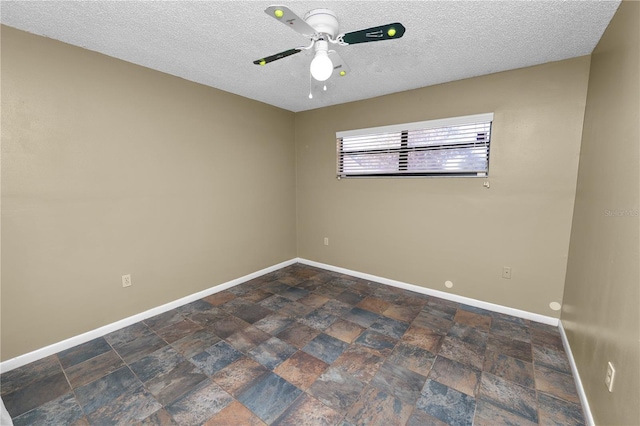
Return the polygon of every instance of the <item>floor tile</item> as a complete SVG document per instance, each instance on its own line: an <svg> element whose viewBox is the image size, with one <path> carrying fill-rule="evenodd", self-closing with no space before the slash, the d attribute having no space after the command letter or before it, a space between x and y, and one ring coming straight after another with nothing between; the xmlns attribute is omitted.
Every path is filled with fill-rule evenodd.
<svg viewBox="0 0 640 426"><path fill-rule="evenodd" d="M239 296L243 300L255 303L258 303L267 298L271 297L274 294L266 290L259 289L254 290Z"/></svg>
<svg viewBox="0 0 640 426"><path fill-rule="evenodd" d="M529 321L522 318L517 317L510 315L497 312L490 311L490 316L494 319L498 319L522 325L527 325Z"/></svg>
<svg viewBox="0 0 640 426"><path fill-rule="evenodd" d="M385 425L385 426L400 425L405 425L413 410L413 405L408 404L388 393L378 389L372 386L368 386L362 393L357 401L352 405L347 414L347 419L356 424Z"/></svg>
<svg viewBox="0 0 640 426"><path fill-rule="evenodd" d="M292 301L282 308L277 311L281 314L289 316L294 317L298 320L315 310L313 307L305 305L296 301Z"/></svg>
<svg viewBox="0 0 640 426"><path fill-rule="evenodd" d="M468 326L488 332L491 327L491 322L492 318L488 315L483 315L465 310L461 308L456 313L454 320L456 323Z"/></svg>
<svg viewBox="0 0 640 426"><path fill-rule="evenodd" d="M306 296L297 300L297 302L309 307L316 309L322 306L322 305L330 300L328 297L312 293L311 293Z"/></svg>
<svg viewBox="0 0 640 426"><path fill-rule="evenodd" d="M435 381L428 379L423 388L420 399L416 402L416 410L421 410L433 417L449 425L472 426L473 418L476 403L473 397L457 391Z"/></svg>
<svg viewBox="0 0 640 426"><path fill-rule="evenodd" d="M185 319L181 321L163 328L155 332L168 343L172 343L196 332L203 329L203 327L199 325L188 319Z"/></svg>
<svg viewBox="0 0 640 426"><path fill-rule="evenodd" d="M476 413L474 420L474 426L494 426L498 425L519 426L533 426L539 423L534 423L525 418L500 408L487 401L481 399L477 401ZM546 424L550 423L541 423Z"/></svg>
<svg viewBox="0 0 640 426"><path fill-rule="evenodd" d="M111 345L127 364L133 362L167 345L167 343L145 326L145 330L137 330L128 335L120 335L114 338ZM105 337L109 340L109 334Z"/></svg>
<svg viewBox="0 0 640 426"><path fill-rule="evenodd" d="M416 346L436 354L440 349L444 338L444 336L430 329L420 327L410 326L402 337L402 342Z"/></svg>
<svg viewBox="0 0 640 426"><path fill-rule="evenodd" d="M110 351L97 356L68 368L65 371L67 378L73 389L80 387L107 375L124 366L124 361L117 355L115 351L111 350Z"/></svg>
<svg viewBox="0 0 640 426"><path fill-rule="evenodd" d="M14 426L41 425L70 425L76 422L82 418L84 414L73 394L74 393L68 393L43 404L13 419Z"/></svg>
<svg viewBox="0 0 640 426"><path fill-rule="evenodd" d="M209 311L213 305L201 299L195 301L179 307L175 309L183 315L183 316L187 317L195 313L200 312Z"/></svg>
<svg viewBox="0 0 640 426"><path fill-rule="evenodd" d="M283 297L279 295L273 295L259 302L258 304L273 311L278 312L286 306L292 302L292 301Z"/></svg>
<svg viewBox="0 0 640 426"><path fill-rule="evenodd" d="M432 367L436 357L434 354L424 349L403 342L399 342L395 347L391 355L389 356L388 361L394 364L399 365L426 377L429 373Z"/></svg>
<svg viewBox="0 0 640 426"><path fill-rule="evenodd" d="M65 369L88 360L96 356L103 354L112 350L111 346L107 342L103 337L99 337L88 342L58 353L58 358L63 368Z"/></svg>
<svg viewBox="0 0 640 426"><path fill-rule="evenodd" d="M438 354L448 358L471 366L477 369L481 370L484 363L484 354L485 350L481 347L468 343L454 337L448 336L444 339Z"/></svg>
<svg viewBox="0 0 640 426"><path fill-rule="evenodd" d="M372 324L369 329L390 337L394 339L400 339L404 333L409 327L408 323L399 321L391 318L385 317L381 317Z"/></svg>
<svg viewBox="0 0 640 426"><path fill-rule="evenodd" d="M346 303L350 305L356 305L365 298L365 296L356 292L352 292L352 291L347 290L340 293L337 297L336 295L336 300Z"/></svg>
<svg viewBox="0 0 640 426"><path fill-rule="evenodd" d="M200 425L233 402L233 398L218 385L207 379L199 384L190 391L177 400L165 407L178 424L183 425Z"/></svg>
<svg viewBox="0 0 640 426"><path fill-rule="evenodd" d="M292 301L296 301L310 294L310 292L304 289L295 287L290 287L279 293L279 295L288 299Z"/></svg>
<svg viewBox="0 0 640 426"><path fill-rule="evenodd" d="M427 378L404 367L385 362L380 368L370 383L370 384L383 391L398 398L408 404L413 405L420 396L421 390Z"/></svg>
<svg viewBox="0 0 640 426"><path fill-rule="evenodd" d="M156 375L156 376L145 383L145 386L154 397L164 406L169 404L185 394L202 381L206 380L207 376L203 373L194 365L190 362L185 360L181 362L169 370Z"/></svg>
<svg viewBox="0 0 640 426"><path fill-rule="evenodd" d="M481 384L478 398L487 401L500 408L523 417L532 422L538 423L536 395L535 391L500 378L489 373L483 372L482 375Z"/></svg>
<svg viewBox="0 0 640 426"><path fill-rule="evenodd" d="M485 309L461 303L459 306L459 310L462 310L480 315L487 316L491 317L492 311Z"/></svg>
<svg viewBox="0 0 640 426"><path fill-rule="evenodd" d="M525 387L534 388L535 386L533 370L533 364L495 352L488 350L485 354L485 361L483 370L494 375L513 382Z"/></svg>
<svg viewBox="0 0 640 426"><path fill-rule="evenodd" d="M9 414L13 417L23 414L43 404L53 400L71 391L71 389L63 373L61 372L32 382L28 385L8 394L3 395L2 399Z"/></svg>
<svg viewBox="0 0 640 426"><path fill-rule="evenodd" d="M434 297L429 299L426 305L422 310L437 316L440 316L446 319L453 320L457 311L459 307L459 304L455 302L437 298Z"/></svg>
<svg viewBox="0 0 640 426"><path fill-rule="evenodd" d="M272 370L283 362L297 351L297 348L276 337L272 337L252 350L248 352L250 356L269 370Z"/></svg>
<svg viewBox="0 0 640 426"><path fill-rule="evenodd" d="M298 348L302 348L303 347L320 333L320 331L307 326L299 322L295 321L292 325L277 334L278 338L289 343Z"/></svg>
<svg viewBox="0 0 640 426"><path fill-rule="evenodd" d="M571 374L571 367L567 356L563 348L559 349L555 348L533 345L533 360L536 366L541 366L558 371L559 372L567 374Z"/></svg>
<svg viewBox="0 0 640 426"><path fill-rule="evenodd" d="M253 412L257 416L266 423L270 424L280 416L303 392L282 378L273 373L267 373L245 390L238 396L238 400Z"/></svg>
<svg viewBox="0 0 640 426"><path fill-rule="evenodd" d="M301 323L307 325L307 326L321 331L327 328L336 321L338 320L338 316L325 312L319 310L319 308L297 320Z"/></svg>
<svg viewBox="0 0 640 426"><path fill-rule="evenodd" d="M308 389L315 380L327 369L329 365L321 360L303 351L298 351L277 367L274 372L300 389L304 390Z"/></svg>
<svg viewBox="0 0 640 426"><path fill-rule="evenodd" d="M348 344L327 334L321 333L302 348L302 350L319 359L329 364L336 360L348 346Z"/></svg>
<svg viewBox="0 0 640 426"><path fill-rule="evenodd" d="M232 395L237 397L241 392L269 371L266 368L248 356L244 356L214 374L211 378L227 392Z"/></svg>
<svg viewBox="0 0 640 426"><path fill-rule="evenodd" d="M447 333L454 323L454 322L448 319L423 311L416 316L411 325L430 329L440 334L446 335Z"/></svg>
<svg viewBox="0 0 640 426"><path fill-rule="evenodd" d="M3 372L0 377L1 385L0 391L2 395L11 393L32 383L53 375L61 373L62 369L58 359L57 355L52 355L7 372Z"/></svg>
<svg viewBox="0 0 640 426"><path fill-rule="evenodd" d="M353 342L365 329L357 324L341 319L336 320L330 327L325 330L324 329L324 333L341 340L347 343Z"/></svg>
<svg viewBox="0 0 640 426"><path fill-rule="evenodd" d="M481 370L477 369L442 356L438 356L428 377L429 379L434 380L451 388L475 398L479 387L481 375Z"/></svg>
<svg viewBox="0 0 640 426"><path fill-rule="evenodd" d="M211 376L220 370L243 356L244 355L224 341L220 341L199 354L191 358L191 362L207 375Z"/></svg>
<svg viewBox="0 0 640 426"><path fill-rule="evenodd" d="M228 343L241 352L247 353L259 345L273 337L268 333L263 331L254 326L249 326L233 334L225 339Z"/></svg>
<svg viewBox="0 0 640 426"><path fill-rule="evenodd" d="M491 333L517 340L530 343L531 337L528 326L510 321L500 318L493 318L490 330Z"/></svg>
<svg viewBox="0 0 640 426"><path fill-rule="evenodd" d="M454 337L466 343L469 343L484 349L488 338L488 333L477 328L462 324L458 323L454 323L447 334L449 336Z"/></svg>
<svg viewBox="0 0 640 426"><path fill-rule="evenodd" d="M510 339L511 338L490 334L487 339L486 349L496 352L528 362L532 362L533 361L531 344L526 342Z"/></svg>
<svg viewBox="0 0 640 426"><path fill-rule="evenodd" d="M341 317L346 314L350 312L353 306L343 302L333 299L327 302L320 307L318 311Z"/></svg>
<svg viewBox="0 0 640 426"><path fill-rule="evenodd" d="M567 426L578 425L583 426L585 422L582 408L579 404L566 401L556 398L543 392L538 392L538 403L540 419L540 424L561 425Z"/></svg>
<svg viewBox="0 0 640 426"><path fill-rule="evenodd" d="M203 426L265 426L267 425L247 408L238 401L233 401L233 402L209 419Z"/></svg>
<svg viewBox="0 0 640 426"><path fill-rule="evenodd" d="M405 424L408 426L449 426L448 424L443 422L427 413L419 409L414 409L414 410L407 423Z"/></svg>
<svg viewBox="0 0 640 426"><path fill-rule="evenodd" d="M375 375L386 359L381 351L360 345L350 345L338 358L331 367L340 372L359 380L364 383L368 383Z"/></svg>
<svg viewBox="0 0 640 426"><path fill-rule="evenodd" d="M377 320L381 316L375 313L358 307L355 307L341 317L346 320L357 324L365 328L367 328Z"/></svg>
<svg viewBox="0 0 640 426"><path fill-rule="evenodd" d="M570 402L579 403L579 397L578 397L573 377L567 374L561 373L545 367L534 365L535 382L537 390Z"/></svg>
<svg viewBox="0 0 640 426"><path fill-rule="evenodd" d="M145 318L144 322L147 326L153 330L158 330L182 321L184 320L184 317L180 311L176 309L173 309L168 311L146 319Z"/></svg>
<svg viewBox="0 0 640 426"><path fill-rule="evenodd" d="M250 326L250 324L236 317L231 315L224 318L220 320L213 324L210 328L213 333L222 339L225 339L233 334L246 328Z"/></svg>
<svg viewBox="0 0 640 426"><path fill-rule="evenodd" d="M391 337L387 336L375 331L369 329L362 333L353 343L356 344L371 348L379 351L386 357L391 353L397 342L397 340Z"/></svg>
<svg viewBox="0 0 640 426"><path fill-rule="evenodd" d="M253 324L256 328L275 336L283 330L290 326L294 321L293 319L283 315L275 313L258 321Z"/></svg>
<svg viewBox="0 0 640 426"><path fill-rule="evenodd" d="M186 358L190 358L202 352L207 348L220 341L221 339L208 330L199 330L172 343L171 346L181 353Z"/></svg>
<svg viewBox="0 0 640 426"><path fill-rule="evenodd" d="M128 425L144 419L153 413L161 409L161 405L143 387L129 390L120 395L108 404L99 407L94 411L88 415L89 423L97 425Z"/></svg>
<svg viewBox="0 0 640 426"><path fill-rule="evenodd" d="M320 376L307 392L326 405L339 412L345 414L349 407L354 403L365 386L363 382L347 374L341 372L331 367Z"/></svg>
<svg viewBox="0 0 640 426"><path fill-rule="evenodd" d="M265 307L256 304L252 304L252 306L249 306L245 309L240 310L235 312L234 315L239 318L251 324L268 316L272 314L273 311Z"/></svg>
<svg viewBox="0 0 640 426"><path fill-rule="evenodd" d="M541 329L533 325L538 323L533 323L530 329L532 338L532 343L536 346L541 346L562 351L564 351L564 347L559 333L557 328L553 331L549 331L549 329ZM546 326L552 329L554 328L550 326Z"/></svg>
<svg viewBox="0 0 640 426"><path fill-rule="evenodd" d="M382 314L387 317L400 321L411 323L418 315L421 311L421 306L412 306L392 304Z"/></svg>
<svg viewBox="0 0 640 426"><path fill-rule="evenodd" d="M306 394L302 394L272 425L283 426L299 426L303 425L326 426L331 426L335 425L342 419L343 415L328 407L316 399Z"/></svg>
<svg viewBox="0 0 640 426"><path fill-rule="evenodd" d="M75 394L84 412L88 415L100 408L106 406L111 402L127 391L134 391L143 387L142 382L133 374L129 368L125 366L106 376L79 388L75 390Z"/></svg>
<svg viewBox="0 0 640 426"><path fill-rule="evenodd" d="M167 346L137 361L130 364L131 369L142 382L146 382L160 374L168 372L181 362L185 361L185 358L177 351L169 346Z"/></svg>
<svg viewBox="0 0 640 426"><path fill-rule="evenodd" d="M391 303L375 297L368 296L356 305L357 307L379 314L381 314L391 306Z"/></svg>
<svg viewBox="0 0 640 426"><path fill-rule="evenodd" d="M168 412L164 409L160 409L150 415L144 419L139 422L135 423L134 422L134 426L178 426L178 425Z"/></svg>
<svg viewBox="0 0 640 426"><path fill-rule="evenodd" d="M189 314L186 318L204 328L210 327L227 316L227 313L218 307L210 306L208 310L203 310Z"/></svg>
<svg viewBox="0 0 640 426"><path fill-rule="evenodd" d="M202 299L204 301L214 306L219 306L232 300L238 296L228 291L222 291L217 293L213 294Z"/></svg>

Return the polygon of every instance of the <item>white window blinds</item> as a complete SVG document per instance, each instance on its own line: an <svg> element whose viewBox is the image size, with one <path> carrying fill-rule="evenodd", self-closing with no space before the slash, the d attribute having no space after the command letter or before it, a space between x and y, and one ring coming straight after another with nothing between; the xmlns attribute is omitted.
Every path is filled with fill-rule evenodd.
<svg viewBox="0 0 640 426"><path fill-rule="evenodd" d="M384 176L488 176L490 144L493 113L476 115L356 130L336 133L337 143L337 178L347 177Z"/></svg>

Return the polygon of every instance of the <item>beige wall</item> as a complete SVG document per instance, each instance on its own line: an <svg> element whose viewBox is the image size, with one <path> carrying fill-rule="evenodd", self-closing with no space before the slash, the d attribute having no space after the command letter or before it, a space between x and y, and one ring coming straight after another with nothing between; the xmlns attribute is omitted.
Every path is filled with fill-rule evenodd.
<svg viewBox="0 0 640 426"><path fill-rule="evenodd" d="M575 206L562 318L595 421L603 425L640 425L640 352L639 347L640 331L639 218L640 72L640 30L640 2L623 2L592 56ZM609 393L604 384L607 361L612 361L617 370L613 393Z"/></svg>
<svg viewBox="0 0 640 426"><path fill-rule="evenodd" d="M295 114L296 138L298 253L300 257L549 316L557 317L559 313L549 308L549 303L562 300L590 57L575 59L469 79L332 107ZM480 113L495 112L491 146L490 177L491 189L484 189L482 178L335 179L335 131L346 130ZM501 279L502 266L512 267L512 280ZM443 285L446 280L454 281L451 291ZM323 246L324 236L329 238L330 246Z"/></svg>
<svg viewBox="0 0 640 426"><path fill-rule="evenodd" d="M2 314L2 361L295 257L295 194L294 117L293 113L41 37L2 26ZM120 275L131 273L133 286L123 290Z"/></svg>

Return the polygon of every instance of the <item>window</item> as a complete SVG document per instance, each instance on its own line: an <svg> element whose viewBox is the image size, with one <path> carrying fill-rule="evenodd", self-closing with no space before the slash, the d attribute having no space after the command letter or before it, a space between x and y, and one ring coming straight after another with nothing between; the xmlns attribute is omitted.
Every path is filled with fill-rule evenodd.
<svg viewBox="0 0 640 426"><path fill-rule="evenodd" d="M493 113L475 115L349 131L337 132L337 178L348 177L413 176L488 176L491 128L493 119Z"/></svg>

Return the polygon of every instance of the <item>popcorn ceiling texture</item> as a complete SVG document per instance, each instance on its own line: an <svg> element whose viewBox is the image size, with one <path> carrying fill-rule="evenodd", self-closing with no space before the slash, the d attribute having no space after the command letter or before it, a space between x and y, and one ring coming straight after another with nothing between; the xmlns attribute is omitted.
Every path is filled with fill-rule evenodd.
<svg viewBox="0 0 640 426"><path fill-rule="evenodd" d="M402 39L372 43L334 47L350 67L351 73L346 77L333 76L327 83L327 92L316 82L313 99L309 99L309 66L313 53L306 51L261 67L253 64L253 60L308 43L307 39L262 12L272 2L256 1L174 1L170 2L114 1L1 1L1 22L6 25L75 45L295 112L354 101L456 80L590 54L596 45L619 5L620 1L386 1L284 1L299 17L314 8L329 8L337 14L341 33L394 22L402 22L408 30Z"/></svg>

